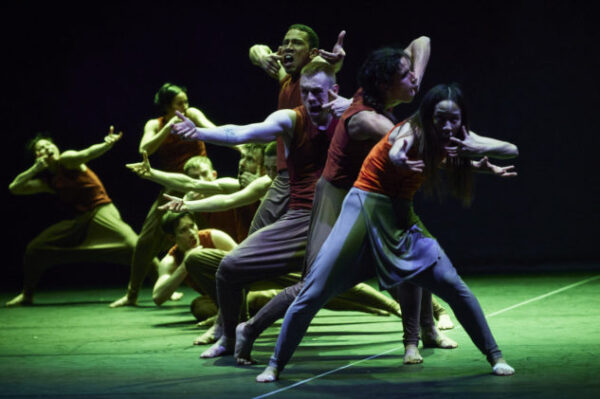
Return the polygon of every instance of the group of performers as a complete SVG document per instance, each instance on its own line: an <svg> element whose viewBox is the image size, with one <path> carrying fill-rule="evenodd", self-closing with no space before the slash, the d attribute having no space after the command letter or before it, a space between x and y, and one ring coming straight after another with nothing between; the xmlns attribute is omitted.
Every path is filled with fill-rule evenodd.
<svg viewBox="0 0 600 399"><path fill-rule="evenodd" d="M461 88L453 84L440 84L425 93L416 113L398 124L392 112L399 104L411 102L419 90L430 56L430 39L419 36L405 48L381 48L368 55L357 76L360 88L350 100L340 95L336 77L345 56L343 30L331 51L319 50L319 36L307 25L293 24L288 29L277 52L262 44L250 47L250 60L280 83L278 109L260 123L215 126L198 108L190 107L185 89L166 82L154 96L161 116L146 123L139 148L143 161L126 165L133 172L164 187L150 209L138 236L121 218L104 187L87 163L105 153L123 136L111 126L104 142L80 151L61 151L49 136L37 136L28 145L36 157L33 166L18 175L8 187L13 194L54 193L73 213L73 218L50 226L28 244L24 258L24 290L6 306L32 304L35 287L44 271L53 265L94 260L130 265L131 270L127 293L109 306L136 306L142 283L151 270L157 274L152 297L157 305L182 298L177 289L184 281L202 295L191 302L192 313L210 329L193 343L214 344L200 355L204 358L233 355L240 366L255 363L251 356L253 343L264 330L283 317L282 328L269 364L256 380L263 383L277 380L319 309L348 310L402 317L405 351L404 364L422 363L418 345L451 349L458 344L439 331L454 327L451 319L431 293L447 302L477 347L486 357L495 376L515 373L502 357L479 304L438 243L413 210L413 196L420 187L433 196L448 191L469 205L474 171L505 177L515 176L514 167L493 165L488 158L507 159L519 155L516 145L471 132L468 111ZM205 142L232 147L241 153L237 178L219 178L206 153ZM362 282L375 276L392 299Z"/></svg>

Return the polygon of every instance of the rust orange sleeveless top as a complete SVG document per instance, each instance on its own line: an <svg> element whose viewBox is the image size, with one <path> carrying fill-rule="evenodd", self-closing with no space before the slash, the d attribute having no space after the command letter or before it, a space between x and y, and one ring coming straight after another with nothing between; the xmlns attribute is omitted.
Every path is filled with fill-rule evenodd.
<svg viewBox="0 0 600 399"><path fill-rule="evenodd" d="M61 204L65 206L71 211L78 213L82 213L90 211L100 205L112 202L98 176L87 166L85 173L78 169L68 169L61 165L59 165L56 173L47 175L44 180L56 193Z"/></svg>
<svg viewBox="0 0 600 399"><path fill-rule="evenodd" d="M215 248L214 244L211 237L211 229L207 229L205 230L201 230L198 232L199 242L202 247L207 248ZM175 245L168 251L168 255L174 256L176 266L179 266L183 260L185 255L182 251L179 251L178 247L179 246ZM193 280L188 276L184 279L184 283L185 283L196 291L201 292L200 287L195 284Z"/></svg>
<svg viewBox="0 0 600 399"><path fill-rule="evenodd" d="M289 209L311 209L313 200L316 183L321 175L326 162L328 147L338 122L338 120L333 117L325 130L320 130L312 123L304 105L294 109L296 118L294 134L292 138L287 161L290 185L290 196Z"/></svg>
<svg viewBox="0 0 600 399"><path fill-rule="evenodd" d="M412 200L414 195L424 181L424 174L415 172L396 166L390 161L389 152L392 146L389 141L389 137L392 131L397 127L401 126L405 122L401 122L386 134L372 149L364 161L357 180L354 184L355 187L365 191L383 194L393 198ZM416 150L414 146L409 152L409 158L414 159L416 155Z"/></svg>
<svg viewBox="0 0 600 399"><path fill-rule="evenodd" d="M352 140L347 131L347 124L350 118L362 111L375 111L375 109L364 104L363 99L363 92L360 88L355 94L352 102L348 109L344 112L337 126L329 147L327 160L322 177L335 186L341 188L348 190L351 188L358 175L364 160L373 146L379 141L377 139L359 140Z"/></svg>
<svg viewBox="0 0 600 399"><path fill-rule="evenodd" d="M173 134L169 133L155 153L153 154L157 160L157 168L166 171L183 173L183 167L186 161L191 157L199 155L206 156L206 150L205 143L201 141L186 141ZM159 130L165 125L164 117L159 117Z"/></svg>
<svg viewBox="0 0 600 399"><path fill-rule="evenodd" d="M278 110L285 109L293 109L302 105L300 90L299 78L295 80L292 79L292 76L288 74L282 81L278 98ZM277 139L277 165L278 171L286 170L287 166L285 156L285 146L282 138L278 136Z"/></svg>

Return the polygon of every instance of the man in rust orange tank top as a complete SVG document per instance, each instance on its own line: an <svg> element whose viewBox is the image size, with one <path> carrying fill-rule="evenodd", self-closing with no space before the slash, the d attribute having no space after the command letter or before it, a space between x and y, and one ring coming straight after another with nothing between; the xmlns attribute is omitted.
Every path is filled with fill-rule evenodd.
<svg viewBox="0 0 600 399"><path fill-rule="evenodd" d="M250 48L249 55L251 62L262 69L271 77L278 80L280 87L278 98L278 109L291 109L302 105L299 80L302 68L313 60L318 61L326 61L335 66L336 71L340 69L345 53L343 46L345 31L340 32L338 39L331 52L319 49L319 37L312 28L302 24L294 24L289 27L277 52L273 52L268 46L260 44L255 45ZM277 138L278 150L278 174L256 214L252 222L250 233L272 223L286 212L289 200L289 177L287 169L284 145L281 138ZM341 101L336 103L336 109L341 110L344 105Z"/></svg>
<svg viewBox="0 0 600 399"><path fill-rule="evenodd" d="M161 169L172 172L183 172L183 166L188 159L197 155L206 155L206 150L203 142L186 142L170 133L170 128L178 119L175 115L176 111L182 112L197 125L203 127L209 127L214 126L201 111L193 107L189 107L188 98L184 88L166 82L156 94L154 101L159 108L162 116L155 119L151 119L145 124L144 131L139 148L140 154L145 153L157 159L157 164ZM160 220L162 213L157 209L161 202L162 191L148 213L142 227L131 262L131 271L127 294L114 302L109 307L116 307L128 305L136 305L140 288L147 273L152 265L156 268L158 264L157 256L161 251L169 248L172 243L169 243L160 227Z"/></svg>
<svg viewBox="0 0 600 399"><path fill-rule="evenodd" d="M109 132L102 143L93 145L81 151L69 150L61 153L50 138L39 135L31 141L29 147L35 154L35 164L17 176L9 185L11 193L19 195L42 193L55 193L59 200L73 215L72 219L62 221L47 228L28 244L24 258L24 287L22 293L8 302L7 306L31 304L35 287L42 274L47 268L59 264L93 261L129 264L137 238L136 233L122 220L118 211L107 194L103 184L86 163L100 156L110 149L121 137L123 133L115 134L112 125Z"/></svg>
<svg viewBox="0 0 600 399"><path fill-rule="evenodd" d="M188 139L196 139L223 145L230 145L254 141L268 142L281 135L284 139L287 164L290 177L290 204L286 213L274 223L253 233L221 262L217 275L217 289L220 309L223 317L224 334L220 341L204 353L203 357L214 357L233 352L235 333L241 303L243 287L255 281L265 280L291 272L301 270L303 261L315 183L320 175L326 159L327 151L337 120L323 105L330 101L329 91L338 92L333 67L325 62L312 62L303 69L300 82L303 101L303 106L290 110L280 110L273 113L263 122L245 126L227 125L215 128L198 129L188 120L174 125L173 131Z"/></svg>

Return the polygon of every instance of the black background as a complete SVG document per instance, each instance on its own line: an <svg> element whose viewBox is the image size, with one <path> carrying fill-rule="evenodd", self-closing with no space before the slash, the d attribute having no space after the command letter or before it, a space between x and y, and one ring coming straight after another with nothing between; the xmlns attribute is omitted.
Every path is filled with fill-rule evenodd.
<svg viewBox="0 0 600 399"><path fill-rule="evenodd" d="M489 2L405 2L395 1L263 3L153 2L86 2L78 8L57 2L7 2L2 4L3 90L2 101L5 186L33 161L22 147L38 131L51 131L61 149L80 149L102 140L111 123L124 132L124 138L108 153L89 164L99 175L125 220L137 231L159 188L140 179L123 166L139 159L137 149L145 121L157 115L152 102L155 91L166 81L187 86L191 105L201 108L215 124L248 123L264 119L276 106L278 84L247 60L249 46L260 42L276 48L291 23L310 24L320 36L322 48L331 49L341 28L346 30L346 60L338 78L343 96L351 96L356 89L356 71L369 51L383 45L406 45L421 34L431 37L432 53L422 86L422 92L441 82L459 82L469 98L472 130L516 143L521 153L515 161L520 176L510 180L478 175L475 202L468 210L449 197L443 202L417 197L416 210L459 268L532 269L544 263L562 264L566 266L597 261L598 191L597 164L598 132L598 31L591 1L533 1ZM3 197L7 256L3 265L3 285L18 288L21 280L21 259L26 243L44 227L61 218L51 195L11 196L6 189ZM87 265L60 269L45 276L45 285L71 280L126 283L128 271L121 267ZM234 176L238 158L232 150L209 145L208 151L220 176ZM401 119L415 110L422 94L411 104L398 106L397 114Z"/></svg>

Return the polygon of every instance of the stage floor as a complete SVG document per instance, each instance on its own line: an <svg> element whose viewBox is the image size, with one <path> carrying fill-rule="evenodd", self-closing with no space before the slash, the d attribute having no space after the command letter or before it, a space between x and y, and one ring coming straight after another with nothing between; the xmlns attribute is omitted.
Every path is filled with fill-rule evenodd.
<svg viewBox="0 0 600 399"><path fill-rule="evenodd" d="M600 274L592 272L537 274L468 276L464 279L478 298L505 357L516 370L516 375L509 377L492 377L488 364L460 326L446 333L460 344L456 350L422 349L423 365L402 366L401 322L398 318L375 316L352 312L321 311L314 320L305 338L279 382L272 384L256 384L253 379L264 367L272 351L279 329L279 323L265 332L255 345L254 356L260 363L250 367L236 367L232 358L198 359L204 347L192 346L193 339L204 331L196 326L187 306L195 294L185 287L181 302L170 302L159 308L152 304L149 288L144 291L138 308L109 309L106 305L124 293L123 289L39 291L33 307L0 309L0 397L37 398L81 397L90 398L245 398L260 397L283 398L487 398L600 398ZM3 292L0 297L3 303L17 293Z"/></svg>

